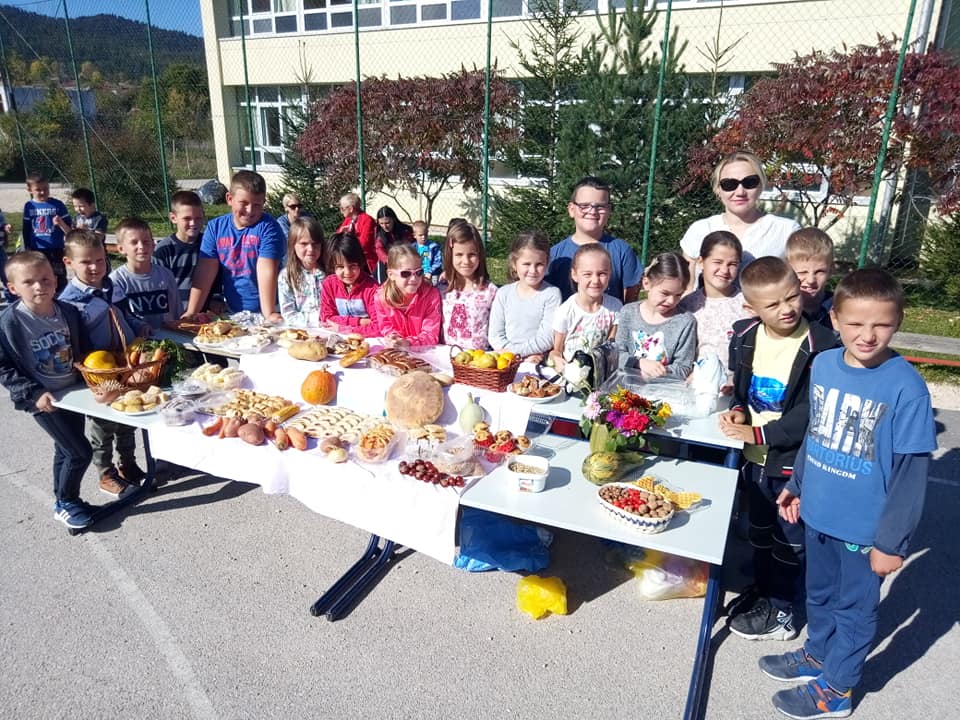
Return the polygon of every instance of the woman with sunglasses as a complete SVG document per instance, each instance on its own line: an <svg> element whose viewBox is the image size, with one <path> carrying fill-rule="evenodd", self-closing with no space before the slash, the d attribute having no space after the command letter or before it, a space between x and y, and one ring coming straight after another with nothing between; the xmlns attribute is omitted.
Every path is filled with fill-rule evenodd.
<svg viewBox="0 0 960 720"><path fill-rule="evenodd" d="M712 188L725 210L720 214L696 221L688 228L680 243L684 256L690 264L691 280L688 292L694 291L699 277L697 259L703 239L712 232L723 230L733 233L740 241L743 250L740 271L756 258L766 256L784 257L788 237L801 226L794 220L767 213L759 205L760 196L766 186L766 176L760 159L751 152L737 151L723 158L712 174Z"/></svg>
<svg viewBox="0 0 960 720"><path fill-rule="evenodd" d="M375 296L374 305L378 328L386 346L397 348L416 347L437 345L440 341L442 321L442 307L440 294L436 287L424 282L424 275L421 258L412 245L402 244L391 247L387 254L387 278Z"/></svg>

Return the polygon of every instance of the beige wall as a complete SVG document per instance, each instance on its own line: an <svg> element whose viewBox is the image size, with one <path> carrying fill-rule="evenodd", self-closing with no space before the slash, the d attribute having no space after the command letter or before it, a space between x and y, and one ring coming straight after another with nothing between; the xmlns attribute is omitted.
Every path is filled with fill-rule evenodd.
<svg viewBox="0 0 960 720"><path fill-rule="evenodd" d="M682 60L688 73L707 73L709 64L699 51L718 38L721 49L737 43L727 56L723 74L753 74L772 70L771 63L788 61L797 53L875 43L877 35L902 35L909 3L905 0L797 0L790 2L737 2L724 5L719 36L720 6L696 6L677 0L670 21L687 48ZM429 75L457 70L462 66L484 67L486 54L486 24L474 23L360 32L360 55L363 76ZM246 51L250 85L294 85L301 72L301 54L315 84L351 82L355 79L354 36L351 32L246 38ZM243 64L240 38L218 38L227 22L225 0L200 0L210 81L219 177L226 183L232 171L231 160L238 159L236 144L238 136L234 92L243 85ZM510 38L523 42L525 27L524 21L498 21L493 24L492 58L508 76L520 76ZM445 225L450 216L471 216L478 202L454 188L443 193L435 204L434 225ZM848 225L854 236L864 210L851 209L848 218L836 227L838 241ZM583 42L597 26L592 14L582 17ZM366 206L375 209L383 204L397 205L391 199L370 195ZM401 202L415 215L422 213L422 204L410 197ZM662 34L665 15L661 12L651 45L655 49ZM934 0L932 18L939 17L941 0ZM270 183L277 176L265 173Z"/></svg>

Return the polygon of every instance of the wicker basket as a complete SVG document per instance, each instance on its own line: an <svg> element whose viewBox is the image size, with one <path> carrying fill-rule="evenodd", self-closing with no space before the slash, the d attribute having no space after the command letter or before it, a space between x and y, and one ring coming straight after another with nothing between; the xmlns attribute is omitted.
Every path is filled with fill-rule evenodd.
<svg viewBox="0 0 960 720"><path fill-rule="evenodd" d="M88 386L93 389L108 381L115 381L126 388L144 391L152 385L159 385L159 381L166 359L164 359L109 369L91 369L78 362L74 362L74 367L81 375ZM127 354L127 344L115 313L111 307L110 312L111 319L120 338L122 356L126 362Z"/></svg>
<svg viewBox="0 0 960 720"><path fill-rule="evenodd" d="M455 382L497 392L504 392L514 380L521 361L520 357L515 357L507 367L502 369L494 368L481 368L454 362L454 357L464 349L458 346L450 346L450 358Z"/></svg>

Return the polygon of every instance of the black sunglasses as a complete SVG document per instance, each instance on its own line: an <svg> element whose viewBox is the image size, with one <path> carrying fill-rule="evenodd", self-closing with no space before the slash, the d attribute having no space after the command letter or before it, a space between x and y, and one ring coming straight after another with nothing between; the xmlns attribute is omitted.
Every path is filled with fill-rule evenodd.
<svg viewBox="0 0 960 720"><path fill-rule="evenodd" d="M739 185L741 185L748 190L756 188L760 186L761 182L759 175L753 174L740 179L728 178L721 179L718 184L723 191L730 192L736 190Z"/></svg>
<svg viewBox="0 0 960 720"><path fill-rule="evenodd" d="M412 276L421 277L424 275L423 269L419 269L415 270L403 270L399 271L400 277L404 279L408 279Z"/></svg>
<svg viewBox="0 0 960 720"><path fill-rule="evenodd" d="M299 204L289 204L286 208L292 210L296 209L300 209L302 206Z"/></svg>

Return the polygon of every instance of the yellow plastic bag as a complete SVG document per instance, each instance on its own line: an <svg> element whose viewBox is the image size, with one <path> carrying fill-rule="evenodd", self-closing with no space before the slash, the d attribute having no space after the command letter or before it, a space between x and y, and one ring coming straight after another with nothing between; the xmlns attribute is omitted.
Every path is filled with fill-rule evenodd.
<svg viewBox="0 0 960 720"><path fill-rule="evenodd" d="M653 550L644 550L640 555L626 557L626 566L639 580L639 592L642 598L648 600L659 600L700 597L705 594L709 571L707 563L676 556Z"/></svg>
<svg viewBox="0 0 960 720"><path fill-rule="evenodd" d="M528 614L534 619L540 619L551 613L567 615L566 589L565 585L559 577L550 577L544 578L534 575L521 578L517 587L517 606L519 610Z"/></svg>

